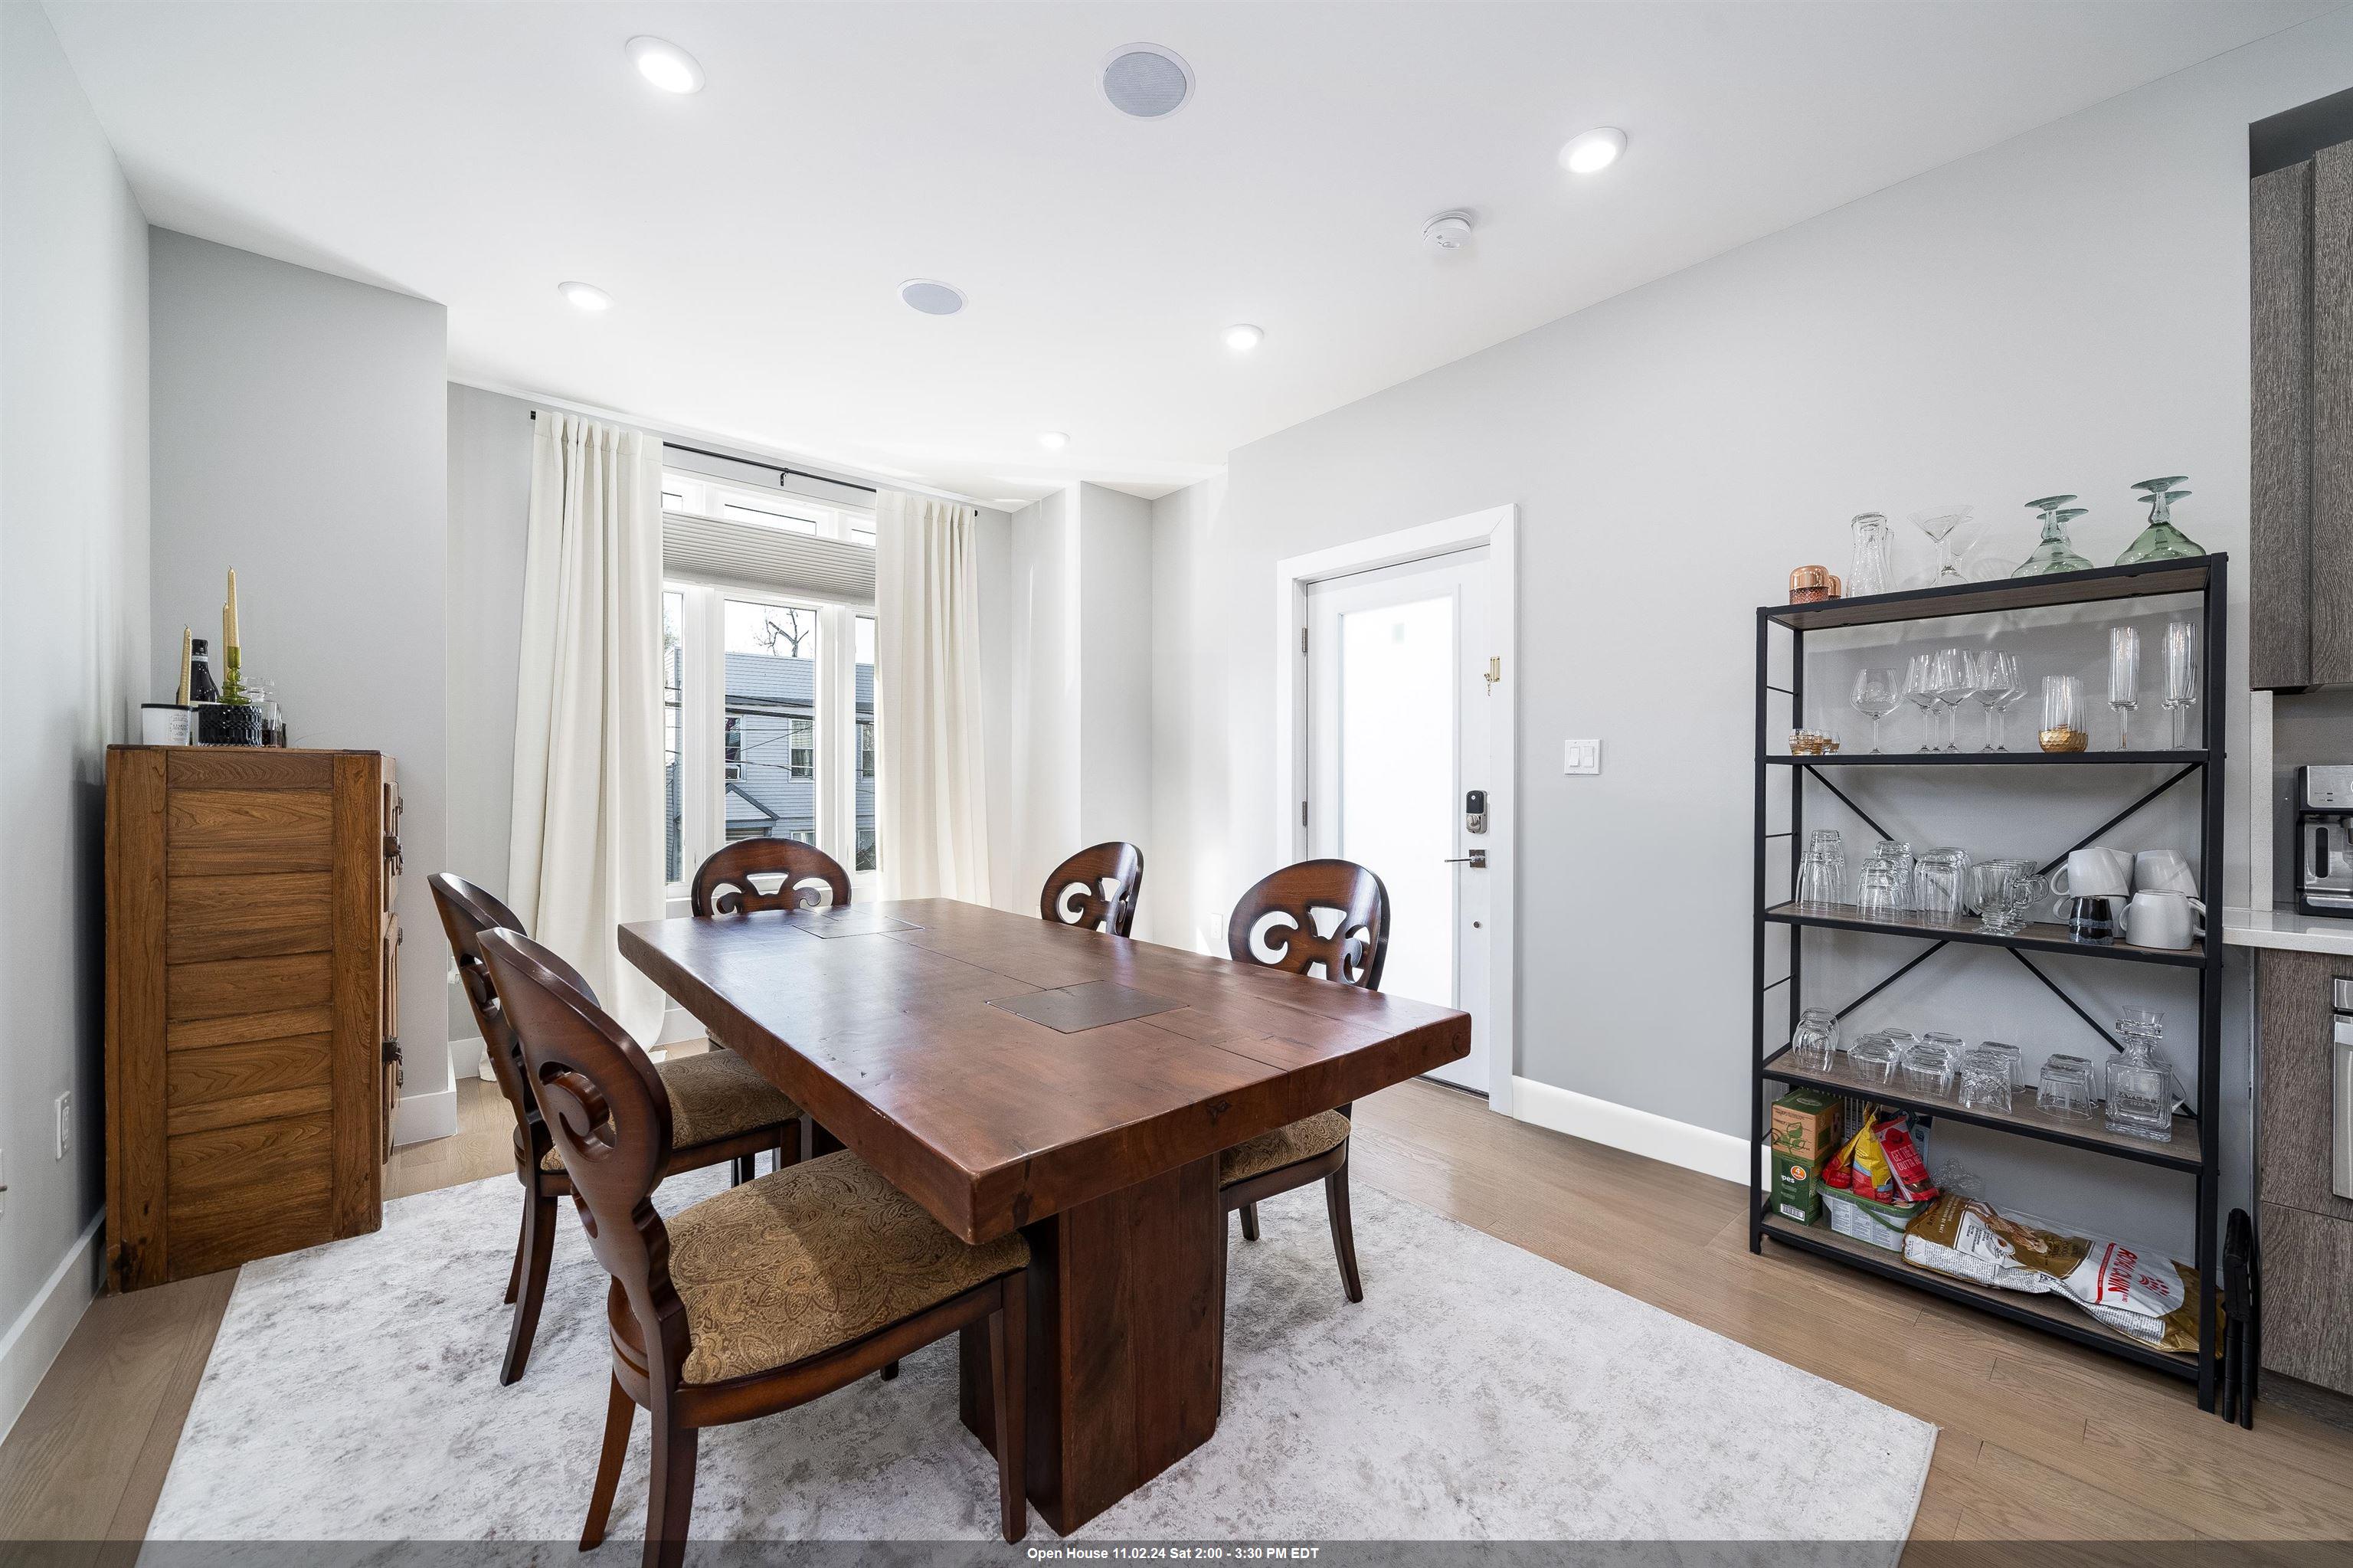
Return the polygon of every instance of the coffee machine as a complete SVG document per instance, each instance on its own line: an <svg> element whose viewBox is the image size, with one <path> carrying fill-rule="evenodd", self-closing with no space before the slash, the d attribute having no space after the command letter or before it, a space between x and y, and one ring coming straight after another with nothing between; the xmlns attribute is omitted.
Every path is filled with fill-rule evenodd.
<svg viewBox="0 0 2353 1568"><path fill-rule="evenodd" d="M2353 765L2314 765L2299 768L2296 778L2296 901L2299 913L2314 916L2353 916Z"/></svg>

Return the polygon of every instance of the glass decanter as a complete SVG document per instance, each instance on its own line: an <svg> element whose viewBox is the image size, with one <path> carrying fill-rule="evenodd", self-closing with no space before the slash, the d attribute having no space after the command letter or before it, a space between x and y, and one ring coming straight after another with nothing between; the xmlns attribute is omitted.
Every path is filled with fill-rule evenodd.
<svg viewBox="0 0 2353 1568"><path fill-rule="evenodd" d="M2176 528L2170 520L2170 504L2192 493L2169 488L2182 482L2185 476L2173 476L2137 482L2132 488L2145 493L2142 498L2150 507L2148 523L2115 563L2118 566L2201 556L2207 552Z"/></svg>
<svg viewBox="0 0 2353 1568"><path fill-rule="evenodd" d="M2093 562L2073 550L2068 535L2068 524L2087 509L2061 510L2078 497L2071 494L2045 497L2024 503L2042 518L2041 540L2031 555L2010 575L2016 577L2092 569Z"/></svg>
<svg viewBox="0 0 2353 1568"><path fill-rule="evenodd" d="M2157 1049L2162 1035L2162 1014L2133 1007L2116 1025L2123 1052L2106 1064L2105 1125L2110 1132L2157 1141L2172 1141L2176 1082L2173 1073Z"/></svg>

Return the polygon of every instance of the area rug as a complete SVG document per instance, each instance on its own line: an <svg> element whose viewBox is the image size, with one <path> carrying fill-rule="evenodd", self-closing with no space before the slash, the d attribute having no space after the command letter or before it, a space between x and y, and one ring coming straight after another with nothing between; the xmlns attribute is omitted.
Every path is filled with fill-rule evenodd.
<svg viewBox="0 0 2353 1568"><path fill-rule="evenodd" d="M1310 1188L1261 1205L1262 1241L1231 1243L1223 1415L1212 1441L1078 1532L1073 1542L1841 1542L1838 1561L1892 1564L1915 1515L1936 1437L1934 1427L1401 1199L1358 1183L1355 1227L1366 1299L1351 1306L1340 1293L1320 1192ZM568 1213L556 1248L547 1305L526 1376L512 1388L498 1385L519 1190L505 1176L389 1202L380 1232L246 1266L234 1292L150 1528L152 1542L497 1541L546 1544L544 1561L633 1562L643 1529L649 1438L640 1415L607 1546L583 1560L574 1552L598 1446L606 1396L605 1278ZM957 1421L954 1339L908 1359L897 1382L869 1379L797 1411L703 1434L692 1519L695 1537L747 1542L984 1542L995 1536L995 1462ZM669 1210L718 1189L716 1171L666 1185L659 1205ZM1029 1547L1056 1539L1033 1511Z"/></svg>

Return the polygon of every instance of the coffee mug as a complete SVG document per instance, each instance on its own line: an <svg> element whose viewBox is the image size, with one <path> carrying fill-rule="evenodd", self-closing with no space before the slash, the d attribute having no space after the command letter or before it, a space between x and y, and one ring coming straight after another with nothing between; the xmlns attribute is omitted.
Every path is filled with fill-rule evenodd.
<svg viewBox="0 0 2353 1568"><path fill-rule="evenodd" d="M2134 866L2133 856L2123 851L2095 846L2071 852L2065 865L2051 877L2050 893L2063 898L2097 897L2124 898L2129 895Z"/></svg>
<svg viewBox="0 0 2353 1568"><path fill-rule="evenodd" d="M2196 878L2189 867L2186 855L2175 850L2142 851L2135 856L2133 887L2137 891L2173 892L2196 896L2199 891Z"/></svg>
<svg viewBox="0 0 2353 1568"><path fill-rule="evenodd" d="M2127 941L2138 947L2185 949L2204 937L2206 906L2200 899L2177 891L2147 889L2134 893L2126 911L2126 933Z"/></svg>

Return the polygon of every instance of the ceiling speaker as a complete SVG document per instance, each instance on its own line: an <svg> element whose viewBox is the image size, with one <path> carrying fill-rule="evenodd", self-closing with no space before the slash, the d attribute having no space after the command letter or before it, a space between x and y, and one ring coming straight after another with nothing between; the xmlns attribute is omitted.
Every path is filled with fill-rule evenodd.
<svg viewBox="0 0 2353 1568"><path fill-rule="evenodd" d="M947 315L957 313L966 302L961 292L950 285L932 280L910 280L901 285L900 295L903 302L917 312L935 315Z"/></svg>
<svg viewBox="0 0 2353 1568"><path fill-rule="evenodd" d="M1115 109L1134 118L1160 118L1174 112L1188 100L1193 87L1193 73L1185 60L1172 50L1155 43L1129 44L1113 52L1103 68L1102 84L1105 97Z"/></svg>

